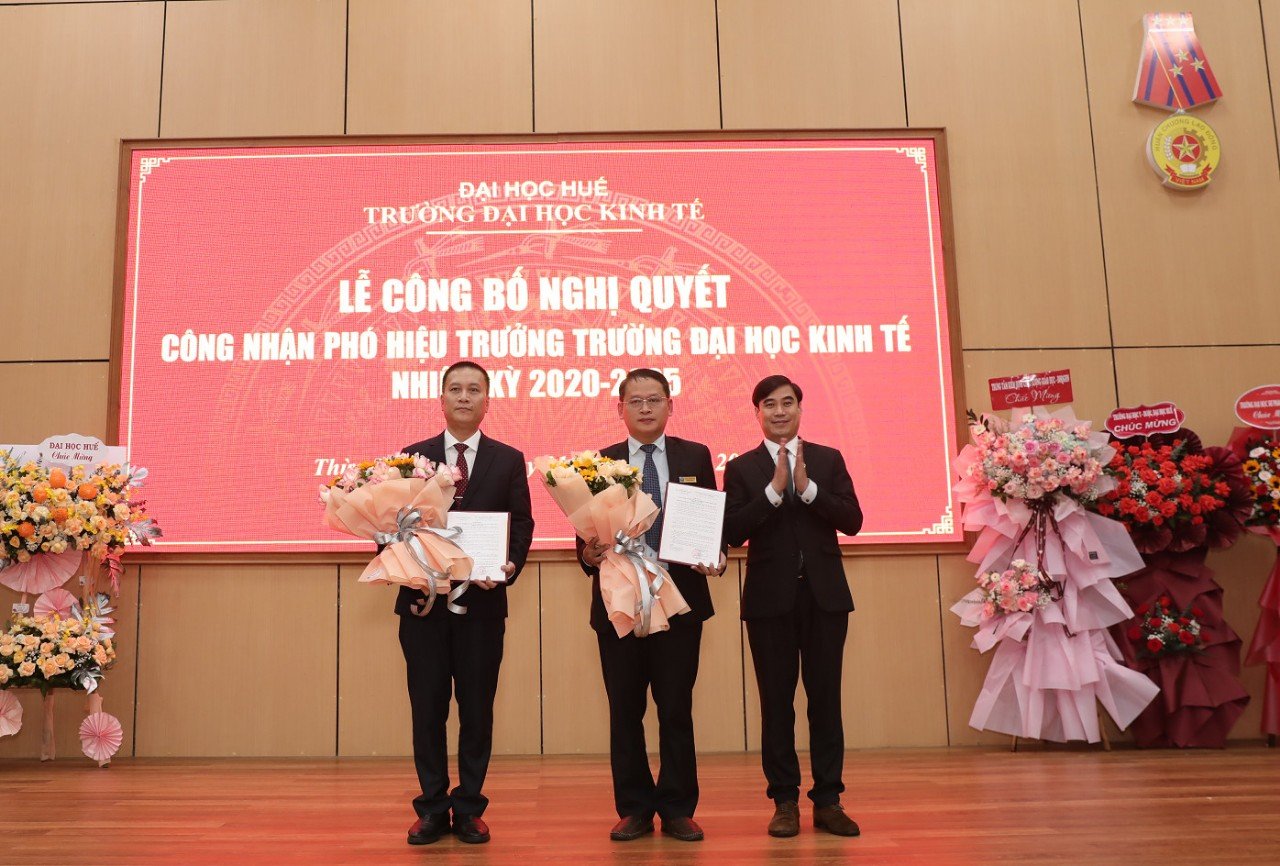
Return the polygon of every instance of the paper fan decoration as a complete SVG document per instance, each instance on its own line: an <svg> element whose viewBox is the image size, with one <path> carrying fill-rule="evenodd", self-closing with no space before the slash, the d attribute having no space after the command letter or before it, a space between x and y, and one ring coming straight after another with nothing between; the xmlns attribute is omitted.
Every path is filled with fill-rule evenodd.
<svg viewBox="0 0 1280 866"><path fill-rule="evenodd" d="M43 553L34 556L25 563L15 563L0 571L0 583L20 593L39 594L61 586L77 571L81 563L83 552L78 550L69 550L59 554Z"/></svg>
<svg viewBox="0 0 1280 866"><path fill-rule="evenodd" d="M105 712L91 713L80 726L79 733L84 754L93 760L102 763L109 761L119 748L123 740L123 734L121 725L117 718Z"/></svg>
<svg viewBox="0 0 1280 866"><path fill-rule="evenodd" d="M76 597L66 589L56 588L45 592L36 599L33 610L36 617L48 617L55 614L64 619L71 618L73 608L77 603Z"/></svg>
<svg viewBox="0 0 1280 866"><path fill-rule="evenodd" d="M0 737L17 733L21 727L23 711L22 705L15 695L8 691L0 691Z"/></svg>

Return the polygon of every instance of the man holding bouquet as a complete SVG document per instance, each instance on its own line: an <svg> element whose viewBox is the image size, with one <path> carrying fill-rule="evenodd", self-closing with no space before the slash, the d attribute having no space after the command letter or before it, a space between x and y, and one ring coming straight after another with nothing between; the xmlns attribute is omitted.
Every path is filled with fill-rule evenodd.
<svg viewBox="0 0 1280 866"><path fill-rule="evenodd" d="M858 836L859 828L840 806L844 744L841 710L842 657L852 602L836 534L855 535L864 520L845 461L838 450L798 439L802 408L802 389L783 375L772 375L757 384L751 398L765 441L757 448L728 462L725 474L725 539L735 547L750 541L741 603L760 693L762 724L762 762L775 812L767 831L774 837L798 835L800 766L795 749L793 696L802 671L808 704L813 785L808 794L814 805L813 826L839 836Z"/></svg>
<svg viewBox="0 0 1280 866"><path fill-rule="evenodd" d="M481 793L491 755L494 701L503 651L508 586L518 578L530 548L534 528L524 454L479 432L488 408L489 376L480 365L462 360L445 370L440 398L446 425L444 432L408 447L404 451L456 468L454 510L510 513L510 527L506 581L474 580L456 601L466 614L454 613L443 594L427 610L425 594L407 587L400 588L394 611L400 616L399 638L405 658L413 727L414 761L422 792L412 803L419 818L408 831L409 844L432 844L450 829L463 843L488 843L490 835L482 816L489 800ZM446 727L451 694L456 694L459 711L458 785L449 791Z"/></svg>
<svg viewBox="0 0 1280 866"><path fill-rule="evenodd" d="M611 768L618 821L609 834L614 841L629 841L654 831L653 815L660 815L663 834L685 841L701 841L705 834L692 818L699 798L692 712L692 694L698 669L702 623L714 613L706 576L722 574L726 562L722 551L719 563L694 566L671 564L667 570L690 610L670 619L670 629L639 637L629 632L620 638L609 618L600 591L600 565L612 541L608 539L577 540L582 569L594 579L590 623L596 633L610 712ZM668 482L716 489L710 450L705 445L665 435L665 428L673 409L668 380L658 370L635 369L620 384L617 411L629 434L628 439L601 450L602 456L641 468L641 487L661 508L663 490ZM660 771L656 783L649 767L643 723L651 687L659 719ZM644 537L656 557L662 524L662 511Z"/></svg>

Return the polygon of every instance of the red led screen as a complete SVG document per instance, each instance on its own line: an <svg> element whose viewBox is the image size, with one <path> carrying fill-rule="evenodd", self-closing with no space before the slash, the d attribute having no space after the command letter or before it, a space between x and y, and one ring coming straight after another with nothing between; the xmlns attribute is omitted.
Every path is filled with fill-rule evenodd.
<svg viewBox="0 0 1280 866"><path fill-rule="evenodd" d="M828 138L775 140L496 141L185 147L139 143L128 147L128 227L119 291L119 441L150 474L146 499L166 530L157 551L333 551L369 548L322 528L315 489L345 463L397 450L440 431L439 374L452 361L470 357L494 377L485 432L535 456L604 446L625 437L613 390L627 369L644 365L665 370L677 391L668 433L708 443L718 465L761 441L749 394L762 376L784 372L805 388L801 437L843 450L867 518L857 544L957 541L950 461L957 450L951 342L935 139ZM535 481L536 545L568 546L570 527Z"/></svg>

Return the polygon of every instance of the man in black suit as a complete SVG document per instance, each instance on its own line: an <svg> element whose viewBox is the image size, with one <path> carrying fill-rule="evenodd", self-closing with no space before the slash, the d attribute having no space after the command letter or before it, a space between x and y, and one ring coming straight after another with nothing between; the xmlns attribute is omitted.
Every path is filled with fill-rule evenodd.
<svg viewBox="0 0 1280 866"><path fill-rule="evenodd" d="M765 440L759 447L728 462L725 475L726 506L725 538L734 547L749 540L742 606L760 694L762 725L762 762L775 812L767 831L774 836L795 836L799 831L799 764L795 748L793 700L801 669L808 702L813 787L807 794L814 804L814 826L840 836L857 836L860 829L840 806L844 744L841 711L841 680L843 649L853 605L836 536L837 531L854 536L864 521L849 473L839 450L799 440L802 390L784 375L765 377L753 391L752 400Z"/></svg>
<svg viewBox="0 0 1280 866"><path fill-rule="evenodd" d="M503 648L507 610L506 590L520 574L532 541L533 523L525 460L520 451L483 435L479 429L488 408L489 378L484 368L465 360L448 367L443 378L441 403L447 426L441 434L410 446L404 451L457 467L462 479L455 488L454 510L510 513L510 526L506 582L474 580L456 602L467 609L464 615L450 611L444 594L425 612L425 594L402 586L394 610L400 617L399 638L405 658L413 727L414 762L422 792L413 802L418 818L407 834L410 845L430 844L450 829L465 843L489 842L489 829L481 817L489 800L481 793L491 753L494 703ZM446 728L451 692L456 694L459 714L458 785L449 792Z"/></svg>
<svg viewBox="0 0 1280 866"><path fill-rule="evenodd" d="M620 819L609 834L614 841L628 841L654 831L653 816L659 814L663 833L683 841L701 841L705 834L693 819L698 793L692 709L692 694L698 669L702 623L714 613L706 576L722 574L725 563L723 552L717 565L668 565L669 573L691 610L671 618L669 630L640 638L630 633L620 638L608 617L599 591L599 567L611 540L577 542L583 569L593 578L590 626L596 631L610 712L610 751L616 810ZM604 448L601 455L642 468L642 489L652 494L659 505L667 482L716 489L711 454L705 445L665 435L665 427L673 408L668 380L657 370L632 370L619 385L618 415L628 429L629 439ZM643 723L651 687L659 720L660 770L656 784L649 767ZM645 536L646 543L656 550L660 536L662 514Z"/></svg>

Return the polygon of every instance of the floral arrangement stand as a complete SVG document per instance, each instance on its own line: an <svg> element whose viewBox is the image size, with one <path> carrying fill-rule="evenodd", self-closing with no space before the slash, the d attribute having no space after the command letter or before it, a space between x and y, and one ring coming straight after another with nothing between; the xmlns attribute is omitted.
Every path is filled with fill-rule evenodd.
<svg viewBox="0 0 1280 866"><path fill-rule="evenodd" d="M1242 462L1242 468L1252 501L1251 509L1245 520L1245 530L1266 538L1276 547L1277 554L1259 599L1260 615L1245 658L1245 665L1266 665L1261 730L1267 737L1268 746L1275 746L1280 730L1280 431L1243 427L1235 429L1227 446Z"/></svg>
<svg viewBox="0 0 1280 866"><path fill-rule="evenodd" d="M1148 679L1126 667L1108 628L1133 614L1113 582L1143 565L1124 527L1085 508L1115 484L1103 470L1113 454L1105 433L1096 433L1067 407L1054 412L1016 410L1010 422L996 416L971 417L971 441L956 461L961 480L954 487L962 504L964 529L980 532L968 560L978 564L978 587L952 607L963 623L976 628L973 644L980 652L995 651L969 725L1025 739L1099 742L1103 735L1098 708L1100 704L1123 730L1154 698L1158 690Z"/></svg>
<svg viewBox="0 0 1280 866"><path fill-rule="evenodd" d="M1241 640L1223 618L1222 589L1205 561L1210 547L1227 547L1239 537L1248 502L1240 460L1224 448L1204 448L1194 432L1184 430L1119 443L1109 469L1116 477L1118 485L1097 504L1100 512L1124 522L1142 556L1144 567L1122 581L1122 591L1137 613L1128 623L1114 627L1113 634L1128 663L1160 687L1161 695L1133 723L1133 737L1138 747L1224 747L1228 734L1250 699L1239 679Z"/></svg>
<svg viewBox="0 0 1280 866"><path fill-rule="evenodd" d="M103 711L102 679L115 660L112 598L119 594L120 558L126 543L147 543L161 534L134 494L146 476L144 468L115 465L46 466L40 459L18 461L11 451L0 451L0 551L0 583L22 594L7 628L0 636L0 737L20 730L22 710L13 690L38 689L42 696L41 760L48 761L55 757L54 721L57 689L81 690L87 694L87 715L79 729L83 753L105 768L124 740L120 721ZM78 597L62 587L83 566Z"/></svg>

